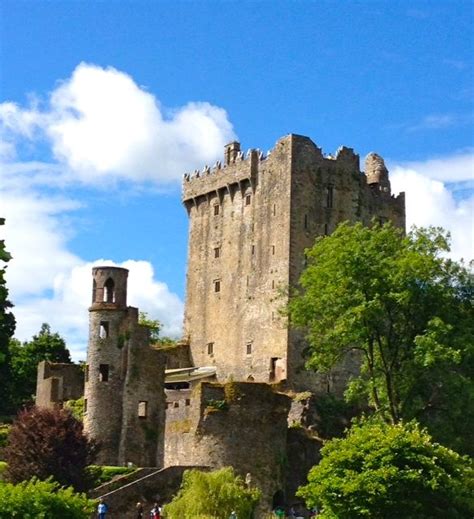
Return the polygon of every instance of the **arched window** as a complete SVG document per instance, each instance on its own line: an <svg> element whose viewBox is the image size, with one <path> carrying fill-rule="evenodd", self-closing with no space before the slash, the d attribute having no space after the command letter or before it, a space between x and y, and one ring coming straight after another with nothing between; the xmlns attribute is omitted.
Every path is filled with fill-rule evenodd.
<svg viewBox="0 0 474 519"><path fill-rule="evenodd" d="M110 278L105 282L104 287L104 302L109 303L114 303L115 301L115 286L114 281Z"/></svg>

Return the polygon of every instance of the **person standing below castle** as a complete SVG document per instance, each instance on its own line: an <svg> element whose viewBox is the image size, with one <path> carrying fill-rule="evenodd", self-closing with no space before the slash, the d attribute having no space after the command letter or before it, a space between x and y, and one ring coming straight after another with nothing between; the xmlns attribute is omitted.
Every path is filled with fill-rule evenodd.
<svg viewBox="0 0 474 519"><path fill-rule="evenodd" d="M97 508L98 518L99 519L105 519L106 515L106 514L108 511L108 507L107 505L101 497Z"/></svg>
<svg viewBox="0 0 474 519"><path fill-rule="evenodd" d="M136 507L136 519L143 519L143 515L144 511L143 506L141 503L142 502L137 502Z"/></svg>
<svg viewBox="0 0 474 519"><path fill-rule="evenodd" d="M157 504L159 503L155 503L153 507L150 512L150 519L161 519L161 507Z"/></svg>

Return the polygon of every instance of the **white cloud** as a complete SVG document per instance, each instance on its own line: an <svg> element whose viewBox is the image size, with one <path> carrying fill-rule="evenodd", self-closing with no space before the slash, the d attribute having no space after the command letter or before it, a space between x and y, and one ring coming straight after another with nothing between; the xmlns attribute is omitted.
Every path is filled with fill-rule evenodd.
<svg viewBox="0 0 474 519"><path fill-rule="evenodd" d="M47 109L40 110L37 100L24 109L13 103L0 103L0 119L3 155L12 155L12 147L18 138L34 140L46 139L51 147L55 158L69 173L72 180L97 185L107 179L139 181L151 181L162 184L178 181L183 174L207 163L211 164L223 154L223 145L236 137L225 110L204 102L190 103L173 111L167 117L156 98L144 89L139 87L129 75L110 67L105 68L81 62L76 68L70 78L64 81L52 92Z"/></svg>
<svg viewBox="0 0 474 519"><path fill-rule="evenodd" d="M470 261L474 256L473 244L474 240L474 195L471 189L471 196L457 201L453 194L440 179L453 180L472 178L472 169L463 170L460 164L465 164L469 169L469 159L465 161L449 158L444 159L428 160L424 163L418 163L411 168L404 166L392 166L390 177L392 188L395 193L406 191L406 205L407 225L409 229L412 225L423 226L440 226L450 231L452 240L450 256L456 259L463 258ZM427 176L428 172L431 176Z"/></svg>
<svg viewBox="0 0 474 519"><path fill-rule="evenodd" d="M395 165L403 169L407 169L415 171L428 178L445 182L452 182L469 181L474 179L474 150L468 149L457 153L441 157L437 157L423 161L402 162Z"/></svg>

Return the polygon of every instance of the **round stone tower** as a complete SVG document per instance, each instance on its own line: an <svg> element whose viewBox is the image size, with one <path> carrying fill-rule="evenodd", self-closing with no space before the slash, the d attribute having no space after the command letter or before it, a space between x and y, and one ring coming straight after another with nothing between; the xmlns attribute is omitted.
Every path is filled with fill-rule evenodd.
<svg viewBox="0 0 474 519"><path fill-rule="evenodd" d="M122 419L122 405L124 382L127 366L124 344L127 339L127 285L128 269L105 266L93 268L93 287L92 304L89 310L89 337L85 381L85 427L87 434L100 443L99 463L118 464L118 447L120 443Z"/></svg>

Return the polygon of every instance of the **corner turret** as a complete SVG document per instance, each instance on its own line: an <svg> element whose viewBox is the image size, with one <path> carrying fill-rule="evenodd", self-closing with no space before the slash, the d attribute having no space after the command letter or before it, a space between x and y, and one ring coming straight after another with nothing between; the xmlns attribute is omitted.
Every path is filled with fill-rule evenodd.
<svg viewBox="0 0 474 519"><path fill-rule="evenodd" d="M388 171L385 165L384 160L381 156L371 151L367 156L365 160L365 173L367 180L367 184L384 192L390 193L391 189L388 175Z"/></svg>

